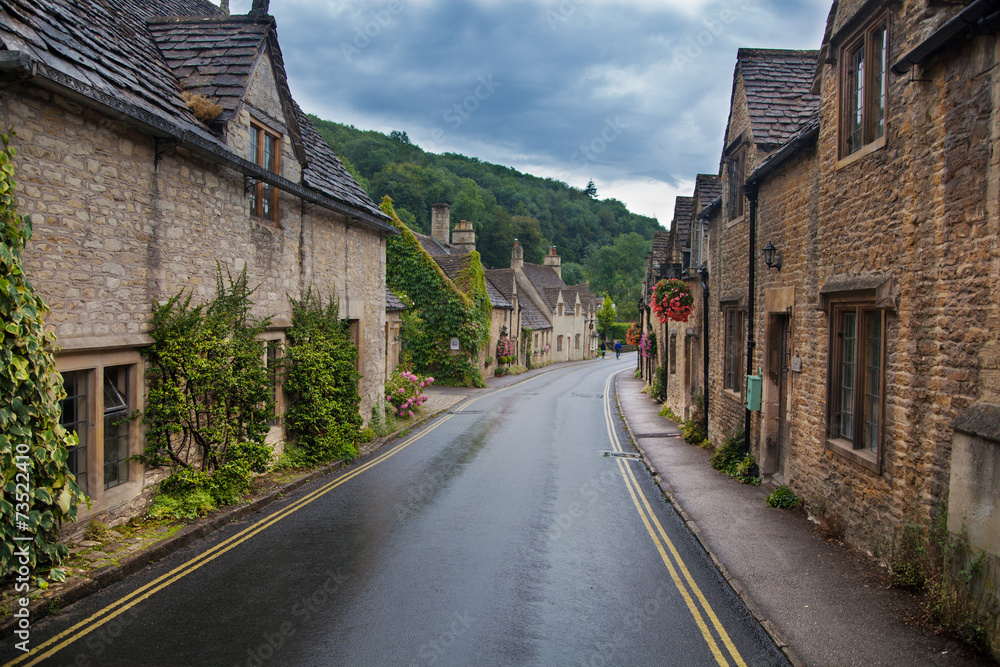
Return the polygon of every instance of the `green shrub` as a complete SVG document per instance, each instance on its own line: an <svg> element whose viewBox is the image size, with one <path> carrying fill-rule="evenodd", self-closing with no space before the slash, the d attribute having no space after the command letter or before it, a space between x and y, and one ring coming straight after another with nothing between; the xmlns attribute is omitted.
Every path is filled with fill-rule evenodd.
<svg viewBox="0 0 1000 667"><path fill-rule="evenodd" d="M761 481L759 474L759 468L754 457L750 454L746 454L737 464L734 472L729 473L741 483L756 486L760 485Z"/></svg>
<svg viewBox="0 0 1000 667"><path fill-rule="evenodd" d="M154 308L151 335L154 343L143 351L150 363L149 387L143 419L146 424L146 445L141 459L150 466L170 465L172 469L195 467L208 474L232 461L241 461L251 469L261 471L269 464L271 456L265 441L273 415L272 377L264 359L263 346L258 338L265 330L269 320L254 318L251 313L253 289L248 287L246 269L235 279L229 273L224 281L221 268L217 268L217 295L210 303L196 306L182 292Z"/></svg>
<svg viewBox="0 0 1000 667"><path fill-rule="evenodd" d="M679 423L682 421L680 417L674 413L668 405L664 403L663 406L659 412L659 416L665 417L670 420Z"/></svg>
<svg viewBox="0 0 1000 667"><path fill-rule="evenodd" d="M359 413L360 399L358 391L359 374L356 369L357 351L351 339L348 321L339 319L339 307L335 299L324 304L322 298L314 297L311 288L300 302L290 298L292 306L292 325L287 334L289 340L284 387L290 403L285 415L285 422L294 443L314 462L324 462L339 459L353 460L357 455L357 445L362 420Z"/></svg>
<svg viewBox="0 0 1000 667"><path fill-rule="evenodd" d="M207 489L199 488L186 493L159 493L147 510L147 516L152 519L176 519L193 520L206 515L216 508L213 498Z"/></svg>
<svg viewBox="0 0 1000 667"><path fill-rule="evenodd" d="M695 445L700 445L707 437L707 433L700 419L692 419L685 421L682 425L682 431L684 439L689 443Z"/></svg>
<svg viewBox="0 0 1000 667"><path fill-rule="evenodd" d="M732 435L726 439L722 446L717 449L711 458L710 463L713 468L730 475L730 470L735 471L735 466L744 458L745 454L743 447L743 432L741 431Z"/></svg>
<svg viewBox="0 0 1000 667"><path fill-rule="evenodd" d="M773 508L790 509L794 509L800 505L803 501L787 486L783 485L774 489L765 499L766 505Z"/></svg>

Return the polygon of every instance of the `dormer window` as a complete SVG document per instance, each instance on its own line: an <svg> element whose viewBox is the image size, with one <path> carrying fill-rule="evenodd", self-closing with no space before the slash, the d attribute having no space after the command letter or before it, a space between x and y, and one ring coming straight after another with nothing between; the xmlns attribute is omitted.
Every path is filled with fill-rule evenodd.
<svg viewBox="0 0 1000 667"><path fill-rule="evenodd" d="M251 150L252 158L256 164L271 172L278 173L279 165L279 157L280 137L259 125L251 124ZM250 192L250 213L255 216L273 221L278 221L278 193L276 188L264 182L256 182Z"/></svg>
<svg viewBox="0 0 1000 667"><path fill-rule="evenodd" d="M842 71L841 82L842 119L841 124L841 157L846 157L884 138L886 117L888 41L888 19L884 14L874 21L852 41L848 42L841 52Z"/></svg>

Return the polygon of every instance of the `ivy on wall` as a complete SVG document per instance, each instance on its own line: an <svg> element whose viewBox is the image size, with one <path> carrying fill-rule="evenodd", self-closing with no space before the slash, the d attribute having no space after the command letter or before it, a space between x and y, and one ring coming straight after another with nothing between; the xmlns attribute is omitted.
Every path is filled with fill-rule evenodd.
<svg viewBox="0 0 1000 667"><path fill-rule="evenodd" d="M57 540L60 522L75 520L79 504L85 500L68 465L68 449L78 444L76 436L67 433L61 425L59 400L66 396L62 380L56 370L53 353L54 335L44 332L44 316L48 309L26 278L23 268L23 251L31 236L31 220L17 213L14 203L15 180L11 159L16 151L9 145L10 135L2 135L3 147L0 151L0 318L0 478L2 482L0 499L0 580L24 567L23 571L32 573L58 565L68 554L68 548ZM50 576L55 579L64 578L60 570L53 570Z"/></svg>
<svg viewBox="0 0 1000 667"><path fill-rule="evenodd" d="M474 251L467 255L467 265L461 270L456 283L447 277L431 256L423 249L418 240L395 213L391 199L387 196L382 199L381 207L402 234L387 239L387 284L392 291L408 295L423 322L422 329L405 338L403 344L416 372L422 375L432 375L438 383L471 386L485 386L477 364L480 351L488 342L491 306L485 285L485 275L478 253ZM458 337L461 349L457 353L450 349L451 337Z"/></svg>

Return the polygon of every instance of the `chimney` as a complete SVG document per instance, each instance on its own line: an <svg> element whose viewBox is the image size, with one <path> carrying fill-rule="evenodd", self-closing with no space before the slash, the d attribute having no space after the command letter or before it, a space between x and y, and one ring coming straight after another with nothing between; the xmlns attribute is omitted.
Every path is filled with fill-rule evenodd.
<svg viewBox="0 0 1000 667"><path fill-rule="evenodd" d="M227 16L231 14L230 13L229 0L220 0L220 9L223 14Z"/></svg>
<svg viewBox="0 0 1000 667"><path fill-rule="evenodd" d="M269 10L269 0L253 0L251 9L248 15L253 17L266 16Z"/></svg>
<svg viewBox="0 0 1000 667"><path fill-rule="evenodd" d="M561 259L557 253L556 246L550 246L549 252L544 259L544 265L552 268L556 273L561 280Z"/></svg>
<svg viewBox="0 0 1000 667"><path fill-rule="evenodd" d="M432 204L431 225L431 236L440 243L445 244L449 244L450 230L450 205L445 203Z"/></svg>
<svg viewBox="0 0 1000 667"><path fill-rule="evenodd" d="M475 233L472 222L465 220L461 220L456 226L452 233L452 245L456 246L460 254L466 254L476 250Z"/></svg>
<svg viewBox="0 0 1000 667"><path fill-rule="evenodd" d="M512 269L518 270L523 268L523 248L518 244L518 240L515 238L514 246L512 251L511 266Z"/></svg>

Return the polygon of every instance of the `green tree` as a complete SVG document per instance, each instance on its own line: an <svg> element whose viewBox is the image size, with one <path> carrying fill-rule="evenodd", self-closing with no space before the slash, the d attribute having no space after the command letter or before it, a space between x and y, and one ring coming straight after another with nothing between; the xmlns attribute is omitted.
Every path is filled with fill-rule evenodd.
<svg viewBox="0 0 1000 667"><path fill-rule="evenodd" d="M641 293L641 285L644 275L644 258L651 249L651 241L647 241L636 232L618 236L612 245L595 248L591 251L584 265L591 289L595 292L609 295L618 306L620 315L623 320L636 319L638 315L637 301Z"/></svg>
<svg viewBox="0 0 1000 667"><path fill-rule="evenodd" d="M617 317L617 310L615 305L610 296L606 296L597 312L597 317L598 335L603 339L610 338L613 334Z"/></svg>
<svg viewBox="0 0 1000 667"><path fill-rule="evenodd" d="M54 335L45 332L44 315L49 312L48 306L35 292L24 272L23 253L32 231L30 218L17 213L14 202L15 183L12 162L16 150L9 146L10 135L2 135L3 147L0 151L0 314L2 321L0 332L0 474L3 490L0 501L0 579L11 573L21 564L35 572L57 566L68 554L67 546L59 542L58 533L61 522L76 520L78 504L85 500L68 465L68 450L78 444L76 435L67 433L60 423L60 401L66 394L53 357ZM59 569L53 569L49 575L58 581L65 577ZM26 560L15 552L26 550Z"/></svg>
<svg viewBox="0 0 1000 667"><path fill-rule="evenodd" d="M595 184L592 178L588 183L585 190L584 189L584 194L591 199L596 198L597 194L597 189Z"/></svg>
<svg viewBox="0 0 1000 667"><path fill-rule="evenodd" d="M573 262L563 262L561 266L562 268L562 280L568 285L575 285L586 282L586 276L584 268L581 264Z"/></svg>

